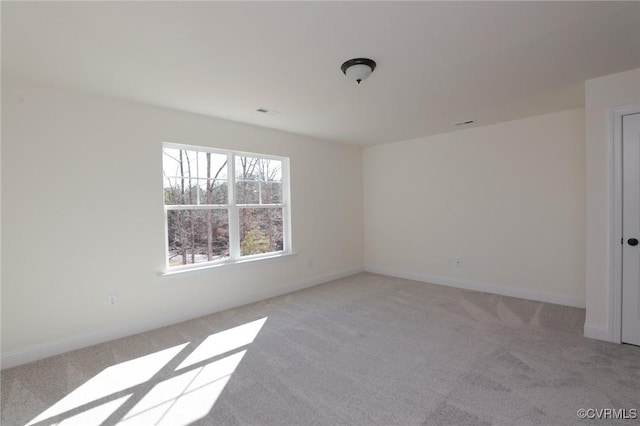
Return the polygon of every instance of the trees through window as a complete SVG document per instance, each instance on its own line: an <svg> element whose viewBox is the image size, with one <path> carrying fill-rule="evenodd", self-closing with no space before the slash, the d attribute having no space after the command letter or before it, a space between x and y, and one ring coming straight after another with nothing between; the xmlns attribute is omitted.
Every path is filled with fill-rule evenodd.
<svg viewBox="0 0 640 426"><path fill-rule="evenodd" d="M288 217L288 158L215 150L170 144L164 144L163 151L164 197L167 246L167 267L172 268L208 262L232 262L242 258L257 257L290 251Z"/></svg>

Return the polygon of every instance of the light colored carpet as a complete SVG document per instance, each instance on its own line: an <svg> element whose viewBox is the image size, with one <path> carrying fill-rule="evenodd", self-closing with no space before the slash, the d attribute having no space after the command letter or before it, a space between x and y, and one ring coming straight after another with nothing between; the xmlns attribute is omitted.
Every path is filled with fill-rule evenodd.
<svg viewBox="0 0 640 426"><path fill-rule="evenodd" d="M37 424L90 424L305 425L442 425L538 425L606 424L597 420L579 421L575 412L581 408L640 409L640 348L606 343L582 338L583 310L363 273L294 293L3 371L2 376L2 425L25 425L39 416ZM638 420L607 420L607 424L637 424Z"/></svg>

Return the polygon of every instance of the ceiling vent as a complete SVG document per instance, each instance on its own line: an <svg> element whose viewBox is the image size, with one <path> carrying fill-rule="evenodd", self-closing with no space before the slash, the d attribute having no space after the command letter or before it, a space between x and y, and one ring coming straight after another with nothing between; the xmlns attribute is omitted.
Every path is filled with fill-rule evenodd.
<svg viewBox="0 0 640 426"><path fill-rule="evenodd" d="M264 108L259 108L255 110L258 112L267 115L275 115L280 113L280 112L275 110Z"/></svg>

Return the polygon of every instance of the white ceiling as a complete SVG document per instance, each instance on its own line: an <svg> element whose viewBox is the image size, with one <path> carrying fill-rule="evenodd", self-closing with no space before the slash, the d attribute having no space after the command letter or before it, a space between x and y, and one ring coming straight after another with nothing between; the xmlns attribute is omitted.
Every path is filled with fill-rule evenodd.
<svg viewBox="0 0 640 426"><path fill-rule="evenodd" d="M334 140L366 145L409 139L453 130L452 123L472 119L479 125L583 106L583 80L640 66L640 2L176 2L2 2L2 77L15 77L183 110ZM370 57L379 65L370 78L358 86L340 72L341 63L353 57ZM262 106L282 113L268 116L254 111Z"/></svg>

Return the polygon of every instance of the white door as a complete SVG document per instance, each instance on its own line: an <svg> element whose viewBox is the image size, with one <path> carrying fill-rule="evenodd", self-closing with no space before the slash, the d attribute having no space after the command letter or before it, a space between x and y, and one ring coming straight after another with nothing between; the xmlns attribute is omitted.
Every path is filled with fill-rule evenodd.
<svg viewBox="0 0 640 426"><path fill-rule="evenodd" d="M622 262L622 342L636 345L640 345L640 246L638 242L640 238L640 113L622 116L622 138L623 176L622 180L623 204L622 233L623 237Z"/></svg>

